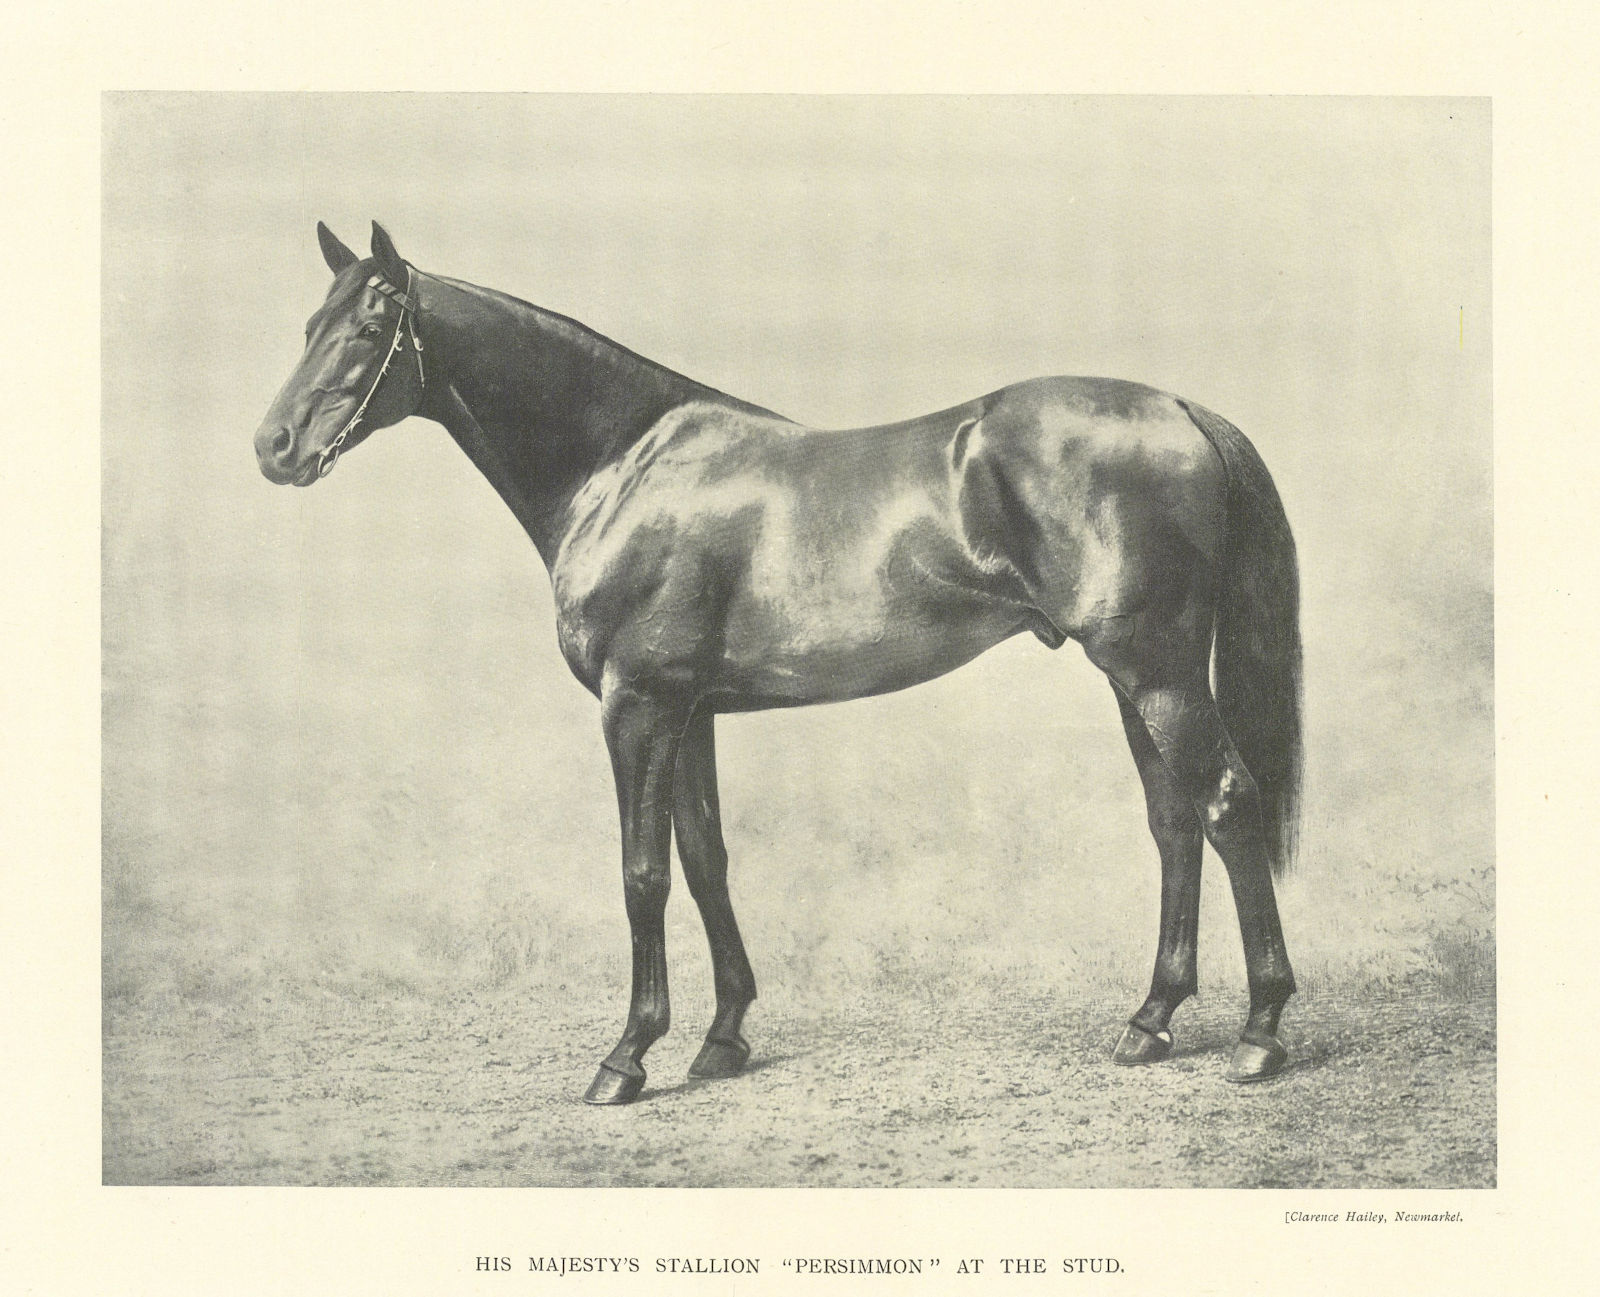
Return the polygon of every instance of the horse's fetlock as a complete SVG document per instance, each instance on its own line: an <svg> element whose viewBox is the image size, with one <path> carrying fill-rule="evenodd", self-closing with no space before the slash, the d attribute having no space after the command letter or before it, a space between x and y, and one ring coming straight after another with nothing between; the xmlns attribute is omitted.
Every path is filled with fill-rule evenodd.
<svg viewBox="0 0 1600 1297"><path fill-rule="evenodd" d="M640 1055L652 1044L667 1034L671 1024L670 1007L665 1003L646 1003L638 1006L630 1019L628 1034L635 1042Z"/></svg>
<svg viewBox="0 0 1600 1297"><path fill-rule="evenodd" d="M1248 978L1252 1004L1282 1006L1297 992L1297 986L1292 970L1286 965L1265 970Z"/></svg>
<svg viewBox="0 0 1600 1297"><path fill-rule="evenodd" d="M1154 982L1154 990L1167 1003L1174 1006L1196 994L1198 990L1197 979L1192 970L1168 968L1158 966Z"/></svg>

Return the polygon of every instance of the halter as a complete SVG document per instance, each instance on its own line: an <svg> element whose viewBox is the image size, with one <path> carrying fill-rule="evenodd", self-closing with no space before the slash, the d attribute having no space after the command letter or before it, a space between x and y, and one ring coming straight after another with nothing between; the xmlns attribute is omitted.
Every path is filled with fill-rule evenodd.
<svg viewBox="0 0 1600 1297"><path fill-rule="evenodd" d="M416 355L419 383L425 394L426 385L422 354L423 348L416 330L417 302L411 291L413 276L412 269L408 264L406 290L402 292L376 274L369 278L367 286L387 296L400 306L401 312L389 349L371 386L352 417L320 455L317 472L318 478L324 477L332 470L347 439L359 424L386 374L395 355L402 347L402 336L408 332Z"/></svg>

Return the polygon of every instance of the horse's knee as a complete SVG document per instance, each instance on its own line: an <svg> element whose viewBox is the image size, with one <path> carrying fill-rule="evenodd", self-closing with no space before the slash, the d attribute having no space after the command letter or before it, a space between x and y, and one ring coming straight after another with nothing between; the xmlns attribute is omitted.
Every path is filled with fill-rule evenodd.
<svg viewBox="0 0 1600 1297"><path fill-rule="evenodd" d="M624 900L630 916L654 915L664 911L670 888L670 876L665 868L657 867L653 862L625 861L623 868Z"/></svg>

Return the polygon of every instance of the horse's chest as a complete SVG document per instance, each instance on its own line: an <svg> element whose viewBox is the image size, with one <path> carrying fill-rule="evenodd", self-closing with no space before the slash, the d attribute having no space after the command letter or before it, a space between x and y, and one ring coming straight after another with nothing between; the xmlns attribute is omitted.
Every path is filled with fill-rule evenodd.
<svg viewBox="0 0 1600 1297"><path fill-rule="evenodd" d="M625 621L636 613L638 598L630 596L628 569L621 553L612 552L611 546L569 546L552 574L555 597L558 637L563 655L578 678L592 688L597 688L603 671L606 650Z"/></svg>
<svg viewBox="0 0 1600 1297"><path fill-rule="evenodd" d="M712 629L719 589L734 566L725 556L726 546L713 548L704 518L669 511L622 508L606 518L606 525L588 528L569 539L552 571L560 644L569 664L583 682L596 688L609 662L621 659L630 670L671 666L682 658L695 656Z"/></svg>

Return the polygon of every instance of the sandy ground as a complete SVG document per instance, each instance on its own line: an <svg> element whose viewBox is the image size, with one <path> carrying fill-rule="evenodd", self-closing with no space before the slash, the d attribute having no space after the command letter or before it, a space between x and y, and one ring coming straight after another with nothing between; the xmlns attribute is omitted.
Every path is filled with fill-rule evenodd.
<svg viewBox="0 0 1600 1297"><path fill-rule="evenodd" d="M1119 1005L1108 995L991 999L980 1008L963 1005L958 987L922 987L858 1000L839 1013L807 1015L758 1004L750 1019L754 1055L743 1077L710 1083L685 1080L699 1030L678 1028L649 1055L650 1081L640 1102L626 1109L592 1109L578 1098L616 1025L584 995L468 994L442 1001L336 996L111 1020L107 1032L105 1182L142 1184L671 1186L1446 1187L1494 1184L1494 1002L1408 996L1358 1003L1321 993L1292 1008L1286 1027L1294 1062L1277 1080L1248 1088L1221 1079L1239 1009L1219 994L1182 1010L1175 1055L1154 1068L1120 1069L1107 1060Z"/></svg>

